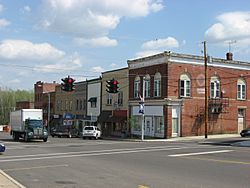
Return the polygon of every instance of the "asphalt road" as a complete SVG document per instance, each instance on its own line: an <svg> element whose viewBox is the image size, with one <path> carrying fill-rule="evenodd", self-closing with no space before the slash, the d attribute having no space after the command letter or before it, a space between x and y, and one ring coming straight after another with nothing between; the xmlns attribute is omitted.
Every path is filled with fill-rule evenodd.
<svg viewBox="0 0 250 188"><path fill-rule="evenodd" d="M49 138L47 144L41 141L21 142L13 142L7 134L0 134L0 142L4 142L7 149L5 153L0 156L0 168L6 173L25 186L32 188L56 187L75 188L90 188L94 187L111 188L164 188L168 187L173 188L225 188L245 188L250 187L250 147L241 147L231 146L224 140L215 141L211 144L207 144L189 141L185 142L142 142L107 140L83 140L79 138ZM234 142L231 139L229 143Z"/></svg>

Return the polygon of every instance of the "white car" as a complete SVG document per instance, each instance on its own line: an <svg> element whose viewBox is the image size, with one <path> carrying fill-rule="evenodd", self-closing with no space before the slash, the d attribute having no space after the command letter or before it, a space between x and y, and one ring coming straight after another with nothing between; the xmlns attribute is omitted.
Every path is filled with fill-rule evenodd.
<svg viewBox="0 0 250 188"><path fill-rule="evenodd" d="M101 131L98 127L94 126L86 126L83 128L82 137L83 139L88 138L93 138L97 139L101 137Z"/></svg>

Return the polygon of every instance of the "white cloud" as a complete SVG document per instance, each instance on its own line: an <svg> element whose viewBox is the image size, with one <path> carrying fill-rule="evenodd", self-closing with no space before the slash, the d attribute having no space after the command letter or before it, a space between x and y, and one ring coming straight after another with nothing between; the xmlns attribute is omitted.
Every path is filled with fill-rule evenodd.
<svg viewBox="0 0 250 188"><path fill-rule="evenodd" d="M8 20L4 19L0 19L0 29L1 27L5 27L11 24L10 23Z"/></svg>
<svg viewBox="0 0 250 188"><path fill-rule="evenodd" d="M32 12L31 11L31 10L30 6L27 5L25 6L21 9L21 12L26 13Z"/></svg>
<svg viewBox="0 0 250 188"><path fill-rule="evenodd" d="M175 38L171 37L167 37L169 38L162 39L158 39L149 41L142 44L142 49L149 50L164 48L177 48L179 47L179 43L178 42Z"/></svg>
<svg viewBox="0 0 250 188"><path fill-rule="evenodd" d="M31 42L24 40L4 40L0 42L0 58L14 60L39 60L37 61L52 60L62 58L65 54L64 52L59 50L47 43L35 44Z"/></svg>
<svg viewBox="0 0 250 188"><path fill-rule="evenodd" d="M0 14L2 12L4 8L2 4L0 4Z"/></svg>
<svg viewBox="0 0 250 188"><path fill-rule="evenodd" d="M205 37L208 41L217 42L221 42L229 40L245 40L246 38L250 38L250 12L228 12L230 13L225 13L218 16L217 18L218 22L211 26L205 33Z"/></svg>
<svg viewBox="0 0 250 188"><path fill-rule="evenodd" d="M157 54L162 52L164 51L152 50L147 50L145 51L141 51L136 53L136 58L145 57Z"/></svg>
<svg viewBox="0 0 250 188"><path fill-rule="evenodd" d="M92 70L94 73L100 73L105 72L105 69L100 66L96 66L98 67L93 67Z"/></svg>
<svg viewBox="0 0 250 188"><path fill-rule="evenodd" d="M117 41L114 39L110 39L107 37L102 37L98 38L87 39L83 38L76 38L74 39L75 43L81 46L99 47L113 47L117 45Z"/></svg>
<svg viewBox="0 0 250 188"><path fill-rule="evenodd" d="M23 40L5 40L0 42L0 59L7 61L15 61L20 63L25 63L26 66L37 72L65 72L69 71L78 70L82 65L81 61L77 53L70 56L66 54L62 51L58 49L47 43L42 43L36 44L29 41ZM35 67L34 65L35 62Z"/></svg>
<svg viewBox="0 0 250 188"><path fill-rule="evenodd" d="M168 37L168 38L159 39L148 41L144 43L143 43L141 47L142 51L136 53L136 57L143 57L153 55L170 49L177 48L179 47L179 43L176 39L172 37Z"/></svg>
<svg viewBox="0 0 250 188"><path fill-rule="evenodd" d="M117 64L113 63L109 65L111 66L110 67L113 69L117 68L119 66Z"/></svg>
<svg viewBox="0 0 250 188"><path fill-rule="evenodd" d="M116 28L120 21L124 17L128 17L132 18L137 17L142 17L146 16L151 13L159 11L164 8L162 0L121 0L123 1L115 0L49 0L43 0L42 17L40 21L40 27L53 32L58 32L74 36L81 38L91 38L89 39L98 38L102 38L108 35L110 31ZM112 46L117 42L112 41ZM101 45L104 43L100 43Z"/></svg>

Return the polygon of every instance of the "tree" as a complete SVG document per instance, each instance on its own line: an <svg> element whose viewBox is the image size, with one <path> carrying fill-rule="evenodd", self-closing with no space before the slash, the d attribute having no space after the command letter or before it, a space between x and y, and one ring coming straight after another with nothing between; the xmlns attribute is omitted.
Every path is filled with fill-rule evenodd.
<svg viewBox="0 0 250 188"><path fill-rule="evenodd" d="M15 110L16 104L16 102L23 101L34 101L34 92L30 90L13 90L6 88L4 89L0 88L0 124L1 124L5 125L9 123L9 118L10 112Z"/></svg>

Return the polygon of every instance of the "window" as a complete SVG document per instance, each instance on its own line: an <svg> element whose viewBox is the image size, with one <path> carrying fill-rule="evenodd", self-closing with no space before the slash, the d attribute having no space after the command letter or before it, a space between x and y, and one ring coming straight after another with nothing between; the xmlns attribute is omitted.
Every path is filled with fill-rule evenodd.
<svg viewBox="0 0 250 188"><path fill-rule="evenodd" d="M137 76L134 81L134 98L139 98L140 90L140 78L141 77Z"/></svg>
<svg viewBox="0 0 250 188"><path fill-rule="evenodd" d="M238 79L237 84L237 99L240 100L245 100L246 98L246 85L244 80L242 79Z"/></svg>
<svg viewBox="0 0 250 188"><path fill-rule="evenodd" d="M211 78L210 87L210 97L213 98L220 98L220 82L218 78L217 77L213 77Z"/></svg>
<svg viewBox="0 0 250 188"><path fill-rule="evenodd" d="M112 105L112 94L111 93L107 93L107 105Z"/></svg>
<svg viewBox="0 0 250 188"><path fill-rule="evenodd" d="M121 90L118 94L118 105L121 106L123 105L123 92Z"/></svg>
<svg viewBox="0 0 250 188"><path fill-rule="evenodd" d="M82 104L82 100L80 100L80 110L84 109L83 108Z"/></svg>
<svg viewBox="0 0 250 188"><path fill-rule="evenodd" d="M70 108L68 107L69 105L69 101L67 99L65 102L65 109L66 111Z"/></svg>
<svg viewBox="0 0 250 188"><path fill-rule="evenodd" d="M146 75L144 78L144 82L145 86L144 84L145 90L145 94L144 92L145 98L149 98L150 96L150 75Z"/></svg>
<svg viewBox="0 0 250 188"><path fill-rule="evenodd" d="M161 74L160 73L156 73L154 77L154 97L160 97L161 95Z"/></svg>
<svg viewBox="0 0 250 188"><path fill-rule="evenodd" d="M60 109L60 101L58 99L57 104L57 111L61 110Z"/></svg>
<svg viewBox="0 0 250 188"><path fill-rule="evenodd" d="M69 101L69 110L72 111L73 107L73 101Z"/></svg>
<svg viewBox="0 0 250 188"><path fill-rule="evenodd" d="M91 102L91 108L96 108L97 104L96 105L96 100L95 102Z"/></svg>
<svg viewBox="0 0 250 188"><path fill-rule="evenodd" d="M97 106L97 97L92 97L90 98L89 98L88 102L90 102L90 104L91 108L96 108Z"/></svg>
<svg viewBox="0 0 250 188"><path fill-rule="evenodd" d="M62 99L60 103L61 107L61 111L65 110L64 109L63 107L63 103Z"/></svg>
<svg viewBox="0 0 250 188"><path fill-rule="evenodd" d="M79 100L77 98L76 103L76 110L78 110L79 106Z"/></svg>
<svg viewBox="0 0 250 188"><path fill-rule="evenodd" d="M191 95L191 82L190 77L186 74L182 74L180 77L180 97L190 97Z"/></svg>

